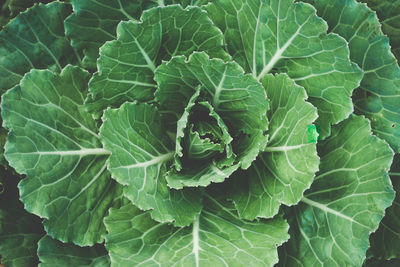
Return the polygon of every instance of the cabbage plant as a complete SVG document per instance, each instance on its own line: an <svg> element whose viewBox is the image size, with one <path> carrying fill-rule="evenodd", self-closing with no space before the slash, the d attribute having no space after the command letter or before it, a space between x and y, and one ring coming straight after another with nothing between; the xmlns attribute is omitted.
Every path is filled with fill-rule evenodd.
<svg viewBox="0 0 400 267"><path fill-rule="evenodd" d="M400 69L398 64L400 31L400 1L346 0L196 0L97 0L41 1L10 0L2 5L1 23L5 25L0 32L1 147L0 246L1 263L7 266L222 266L373 266L381 264L395 264L400 255L400 212L398 208L400 133Z"/></svg>

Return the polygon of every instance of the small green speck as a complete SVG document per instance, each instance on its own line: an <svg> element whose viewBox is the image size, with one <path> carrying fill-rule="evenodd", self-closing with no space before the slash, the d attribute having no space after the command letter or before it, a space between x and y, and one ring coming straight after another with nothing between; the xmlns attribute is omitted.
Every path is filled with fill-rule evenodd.
<svg viewBox="0 0 400 267"><path fill-rule="evenodd" d="M308 143L316 143L319 138L319 125L315 125L311 124L313 125L308 125L308 130L307 128L308 134Z"/></svg>

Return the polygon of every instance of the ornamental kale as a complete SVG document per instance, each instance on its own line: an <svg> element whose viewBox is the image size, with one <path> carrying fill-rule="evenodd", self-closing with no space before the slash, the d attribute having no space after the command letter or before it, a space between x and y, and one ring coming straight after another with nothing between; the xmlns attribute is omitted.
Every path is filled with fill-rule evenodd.
<svg viewBox="0 0 400 267"><path fill-rule="evenodd" d="M27 0L10 0L2 5L0 40L1 145L0 178L0 262L6 266L273 266L371 266L400 257L399 189L400 153L400 70L397 59L400 49L400 0L375 1L371 0L302 0L98 0L42 1L34 5Z"/></svg>

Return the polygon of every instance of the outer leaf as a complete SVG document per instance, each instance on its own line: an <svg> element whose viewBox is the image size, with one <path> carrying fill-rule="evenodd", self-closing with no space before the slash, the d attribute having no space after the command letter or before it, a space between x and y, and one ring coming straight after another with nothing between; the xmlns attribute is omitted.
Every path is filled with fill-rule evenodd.
<svg viewBox="0 0 400 267"><path fill-rule="evenodd" d="M235 174L230 181L232 187L229 195L233 200L240 216L251 221L257 217L269 218L277 214L281 203L289 206L298 203L303 196L303 192L309 188L318 169L319 160L316 149L316 144L308 142L307 126L313 123L317 117L317 111L313 106L305 101L307 97L305 90L301 87L296 85L287 75L281 74L275 76L271 75L265 75L262 81L270 100L270 108L268 112L269 126L269 140L265 152L260 154L258 158L247 171Z"/></svg>
<svg viewBox="0 0 400 267"><path fill-rule="evenodd" d="M356 91L353 100L356 109L356 113L364 115L371 120L373 130L376 135L386 140L396 152L400 152L400 111L399 107L400 99L400 69L394 57L390 51L389 41L387 37L383 35L380 28L381 26L375 14L364 4L357 3L355 0L337 0L333 1L329 0L307 0L317 8L318 14L324 18L328 23L331 31L335 32L342 36L349 42L350 54L351 59L359 65L365 74L361 82L360 88Z"/></svg>
<svg viewBox="0 0 400 267"><path fill-rule="evenodd" d="M0 33L0 93L18 84L24 74L34 68L39 69L48 69L60 71L68 63L74 63L80 60L64 35L63 21L71 11L70 5L58 2L54 2L47 5L40 4L22 13L10 22Z"/></svg>
<svg viewBox="0 0 400 267"><path fill-rule="evenodd" d="M373 257L381 259L385 259L400 258L400 155L396 155L389 174L390 174L393 185L396 192L396 197L393 203L393 205L386 210L386 214L381 222L379 227L377 231L372 235L370 239L371 245L369 252Z"/></svg>
<svg viewBox="0 0 400 267"><path fill-rule="evenodd" d="M2 29L4 25L6 25L9 21L11 17L10 11L8 5L8 3L4 1L3 0L0 4L0 30Z"/></svg>
<svg viewBox="0 0 400 267"><path fill-rule="evenodd" d="M85 67L93 69L96 68L96 60L98 56L98 50L106 41L114 39L117 26L122 20L133 20L138 19L144 10L155 5L154 1L141 0L137 1L117 0L72 0L74 13L65 20L66 35L71 41L72 46L79 50L83 50L84 56L83 63Z"/></svg>
<svg viewBox="0 0 400 267"><path fill-rule="evenodd" d="M186 57L180 56L173 57L170 62L165 62L156 69L155 79L159 86L156 92L156 99L159 103L161 107L161 111L171 114L175 114L178 119L185 109L186 105L198 86L202 87L201 93L203 98L213 106L216 113L220 116L224 123L228 128L233 140L232 144L234 153L238 155L238 162L240 162L242 168L248 168L258 154L264 147L266 143L266 137L263 135L267 128L266 112L268 108L268 104L264 89L254 78L249 75L245 75L239 65L233 62L224 62L219 59L211 59L204 53L199 53L195 52L186 61ZM250 143L244 138L235 138L243 133L249 134ZM240 151L236 153L235 146ZM243 142L246 142L246 146L242 146Z"/></svg>
<svg viewBox="0 0 400 267"><path fill-rule="evenodd" d="M82 50L85 55L83 62L85 66L92 69L96 68L96 60L98 56L99 49L105 42L116 38L115 33L118 25L121 21L132 20L138 20L144 10L154 7L158 5L162 6L175 3L179 3L184 6L191 5L201 5L207 3L207 0L192 1L192 0L162 0L138 0L134 1L126 0L72 0L72 4L75 12L65 20L66 34L72 41L72 46L78 50Z"/></svg>
<svg viewBox="0 0 400 267"><path fill-rule="evenodd" d="M377 12L378 17L382 25L382 31L389 37L392 51L398 60L400 60L400 0L361 0L361 2L367 3L370 8Z"/></svg>
<svg viewBox="0 0 400 267"><path fill-rule="evenodd" d="M51 0L7 0L8 7L12 16L14 16L32 6L33 4L38 3L48 3L53 1Z"/></svg>
<svg viewBox="0 0 400 267"><path fill-rule="evenodd" d="M300 204L288 211L287 215L290 220L291 238L280 254L280 266L361 266L365 258L365 254L369 244L369 234L376 230L386 208L391 205L394 196L394 192L387 174L392 160L393 154L387 143L371 135L370 123L367 119L353 115L348 119L332 128L332 136L318 145L319 153L321 157L320 170L315 179L310 190L306 191L305 196Z"/></svg>
<svg viewBox="0 0 400 267"><path fill-rule="evenodd" d="M108 166L113 178L124 186L124 195L141 209L146 210L152 209L151 216L156 220L162 222L173 222L178 226L188 225L197 216L201 209L201 193L197 190L171 190L166 186L165 175L167 165L172 159L174 154L172 141L166 136L166 131L161 125L161 117L156 108L147 104L126 103L116 110L108 109L103 118L104 123L100 130L102 141L106 149L112 152L109 161Z"/></svg>
<svg viewBox="0 0 400 267"><path fill-rule="evenodd" d="M0 209L0 247L1 263L8 267L20 267L37 266L37 259L36 255L37 243L43 234L41 228L40 220L36 217L26 212L21 205L17 205L9 202L9 209Z"/></svg>
<svg viewBox="0 0 400 267"><path fill-rule="evenodd" d="M118 107L126 101L147 101L153 98L156 85L153 79L155 68L164 60L168 60L175 55L189 55L194 51L206 51L213 57L219 57L228 58L226 52L222 49L223 37L220 31L211 21L204 10L197 7L189 7L185 9L177 5L159 8L153 8L143 13L141 22L133 21L120 23L117 29L118 39L104 45L100 50L100 57L98 61L98 68L99 72L94 75L90 83L90 93L86 102L88 110L98 116L107 107Z"/></svg>
<svg viewBox="0 0 400 267"><path fill-rule="evenodd" d="M394 259L389 261L374 259L369 259L364 263L363 267L383 267L381 266L388 267L396 267L400 265L400 259Z"/></svg>
<svg viewBox="0 0 400 267"><path fill-rule="evenodd" d="M5 155L11 166L18 172L27 176L19 185L21 198L27 210L46 219L44 223L46 231L53 237L65 242L73 242L80 245L90 245L103 240L102 235L106 232L102 220L108 209L118 198L117 187L110 178L106 170L106 161L110 152L103 149L98 136L96 124L90 115L85 112L83 102L86 93L89 74L78 67L67 66L60 75L47 71L33 70L25 76L20 85L10 90L2 98L2 117L4 121L4 126L10 130L5 149Z"/></svg>
<svg viewBox="0 0 400 267"><path fill-rule="evenodd" d="M217 0L205 7L214 22L224 33L228 49L233 58L248 72L259 79L269 72L281 72L286 73L300 85L304 87L310 97L310 102L318 108L319 116L318 122L321 126L321 137L327 137L330 132L330 125L340 122L352 113L353 108L350 97L354 88L358 87L362 73L356 65L350 62L348 48L345 40L334 34L326 34L327 26L325 22L316 16L314 8L308 4L300 3L293 4L294 0L236 0L232 1L224 0Z"/></svg>
<svg viewBox="0 0 400 267"><path fill-rule="evenodd" d="M4 157L4 146L6 142L7 134L8 134L7 130L2 127L0 127L0 165L5 166L7 166L7 163ZM1 120L0 118L0 122L2 122Z"/></svg>
<svg viewBox="0 0 400 267"><path fill-rule="evenodd" d="M59 241L55 240L50 237L46 235L39 241L38 246L38 251L37 251L40 261L39 267L67 266L77 266L81 267L88 266L93 266L98 267L105 266L110 266L110 259L106 250L102 245L96 245L92 247L84 247L84 248L71 244L66 244Z"/></svg>
<svg viewBox="0 0 400 267"><path fill-rule="evenodd" d="M38 261L36 253L38 241L44 233L42 225L39 218L25 211L22 204L18 199L18 192L16 184L17 184L18 178L5 171L2 166L0 170L1 175L0 182L1 187L0 192L0 253L1 263L7 267L37 267Z"/></svg>
<svg viewBox="0 0 400 267"><path fill-rule="evenodd" d="M258 222L246 222L239 219L230 203L209 195L205 199L205 208L200 215L194 222L192 226L183 228L176 228L167 224L159 224L151 220L148 213L141 213L132 205L123 206L120 210L112 209L105 221L109 233L106 238L106 246L110 253L112 264L116 266L217 266L273 266L277 261L277 247L288 239L286 222L279 216L270 220L262 220Z"/></svg>

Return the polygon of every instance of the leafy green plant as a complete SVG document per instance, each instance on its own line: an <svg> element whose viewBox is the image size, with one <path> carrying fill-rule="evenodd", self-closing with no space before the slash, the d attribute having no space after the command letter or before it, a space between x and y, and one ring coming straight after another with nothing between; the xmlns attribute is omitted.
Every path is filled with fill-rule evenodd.
<svg viewBox="0 0 400 267"><path fill-rule="evenodd" d="M378 15L365 4L350 0L323 1L265 0L168 0L164 1L74 0L34 5L11 20L0 33L0 78L3 152L0 209L0 261L7 266L83 266L302 266L372 266L385 260L400 258L398 195L398 157L393 158L400 148L400 71L396 58L399 35L396 26L396 1L366 2ZM24 1L11 1L4 4L14 15L27 7Z"/></svg>

